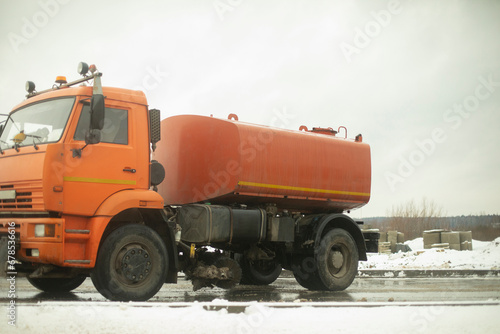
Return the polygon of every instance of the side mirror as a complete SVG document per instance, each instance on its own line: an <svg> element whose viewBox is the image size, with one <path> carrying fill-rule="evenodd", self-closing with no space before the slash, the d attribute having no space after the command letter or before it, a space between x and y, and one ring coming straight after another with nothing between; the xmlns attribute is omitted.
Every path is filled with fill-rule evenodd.
<svg viewBox="0 0 500 334"><path fill-rule="evenodd" d="M91 101L91 107L90 130L102 130L104 124L105 114L105 107L104 96L101 94L93 94Z"/></svg>
<svg viewBox="0 0 500 334"><path fill-rule="evenodd" d="M92 144L96 144L100 143L101 139L101 130L97 129L91 129L87 131L85 135L85 142L87 145Z"/></svg>

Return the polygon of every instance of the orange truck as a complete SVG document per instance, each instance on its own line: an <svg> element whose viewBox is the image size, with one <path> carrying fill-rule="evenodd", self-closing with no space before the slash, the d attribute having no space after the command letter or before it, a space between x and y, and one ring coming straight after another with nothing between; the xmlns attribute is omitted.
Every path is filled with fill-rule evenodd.
<svg viewBox="0 0 500 334"><path fill-rule="evenodd" d="M189 115L179 115L160 120L160 110L150 109L143 92L101 86L102 73L93 65L79 63L78 71L82 78L68 83L65 77L58 77L53 88L38 92L33 82L26 82L27 99L13 109L0 124L0 275L25 275L33 286L47 292L70 291L80 286L89 275L97 291L110 300L147 300L156 294L165 283L176 283L179 271L192 281L194 288L213 287L231 288L237 284L272 284L284 269L291 270L299 284L310 290L344 290L351 284L357 273L358 261L367 259L364 239L358 223L343 212L368 204L370 196L371 178L370 148L359 135L354 139L348 139L330 128L317 128L294 131L240 122L232 113L228 119Z"/></svg>

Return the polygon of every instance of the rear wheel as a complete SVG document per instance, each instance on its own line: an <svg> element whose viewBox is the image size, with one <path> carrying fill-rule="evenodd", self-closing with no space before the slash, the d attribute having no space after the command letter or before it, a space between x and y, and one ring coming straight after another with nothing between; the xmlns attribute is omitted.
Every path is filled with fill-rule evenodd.
<svg viewBox="0 0 500 334"><path fill-rule="evenodd" d="M251 261L242 254L239 258L239 262L242 269L242 277L241 284L256 285L267 285L271 284L277 280L280 275L282 271L282 266L275 260L261 260Z"/></svg>
<svg viewBox="0 0 500 334"><path fill-rule="evenodd" d="M91 275L92 280L97 290L106 298L117 301L144 301L149 299L159 291L166 279L168 268L168 255L166 247L160 236L151 228L141 225L126 225L112 232L103 243L100 250L96 261L96 265Z"/></svg>
<svg viewBox="0 0 500 334"><path fill-rule="evenodd" d="M64 292L69 292L79 287L86 279L86 275L80 275L70 278L33 278L27 277L27 280L36 288L45 292L53 293Z"/></svg>
<svg viewBox="0 0 500 334"><path fill-rule="evenodd" d="M299 256L294 258L294 263L292 269L295 278L298 283L303 287L310 290L323 290L323 286L320 282L317 272L317 268L316 261L313 255L308 256Z"/></svg>
<svg viewBox="0 0 500 334"><path fill-rule="evenodd" d="M343 290L350 286L357 273L358 261L359 256L356 244L350 234L346 231L342 229L332 229L325 234L321 240L320 244L316 250L316 255L305 256L299 257L294 260L293 273L298 283L302 286L310 290L316 290L339 291Z"/></svg>
<svg viewBox="0 0 500 334"><path fill-rule="evenodd" d="M351 235L346 231L342 229L333 229L326 233L322 239L317 251L316 259L317 269L317 276L319 277L323 290L338 291L343 290L350 286L356 275L358 270L358 260L359 256L356 244Z"/></svg>

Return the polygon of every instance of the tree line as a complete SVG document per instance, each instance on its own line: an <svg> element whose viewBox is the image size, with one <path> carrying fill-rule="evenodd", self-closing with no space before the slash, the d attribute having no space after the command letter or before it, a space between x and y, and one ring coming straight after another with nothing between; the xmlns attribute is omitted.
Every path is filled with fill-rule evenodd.
<svg viewBox="0 0 500 334"><path fill-rule="evenodd" d="M378 228L382 232L393 230L404 233L406 240L422 237L423 231L435 229L441 229L453 231L472 231L473 238L477 240L491 241L500 236L500 215L445 216L445 213L441 206L432 200L424 198L419 202L412 200L402 204L393 207L387 213L387 217L364 218L365 227Z"/></svg>

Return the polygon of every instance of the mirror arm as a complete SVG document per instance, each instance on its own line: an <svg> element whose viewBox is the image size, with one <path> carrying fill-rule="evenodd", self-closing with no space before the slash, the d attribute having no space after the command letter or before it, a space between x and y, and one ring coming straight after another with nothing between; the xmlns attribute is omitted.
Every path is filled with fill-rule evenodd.
<svg viewBox="0 0 500 334"><path fill-rule="evenodd" d="M75 158L81 158L82 156L82 151L86 148L88 144L85 145L81 148L75 148L70 150L73 152L72 157Z"/></svg>

